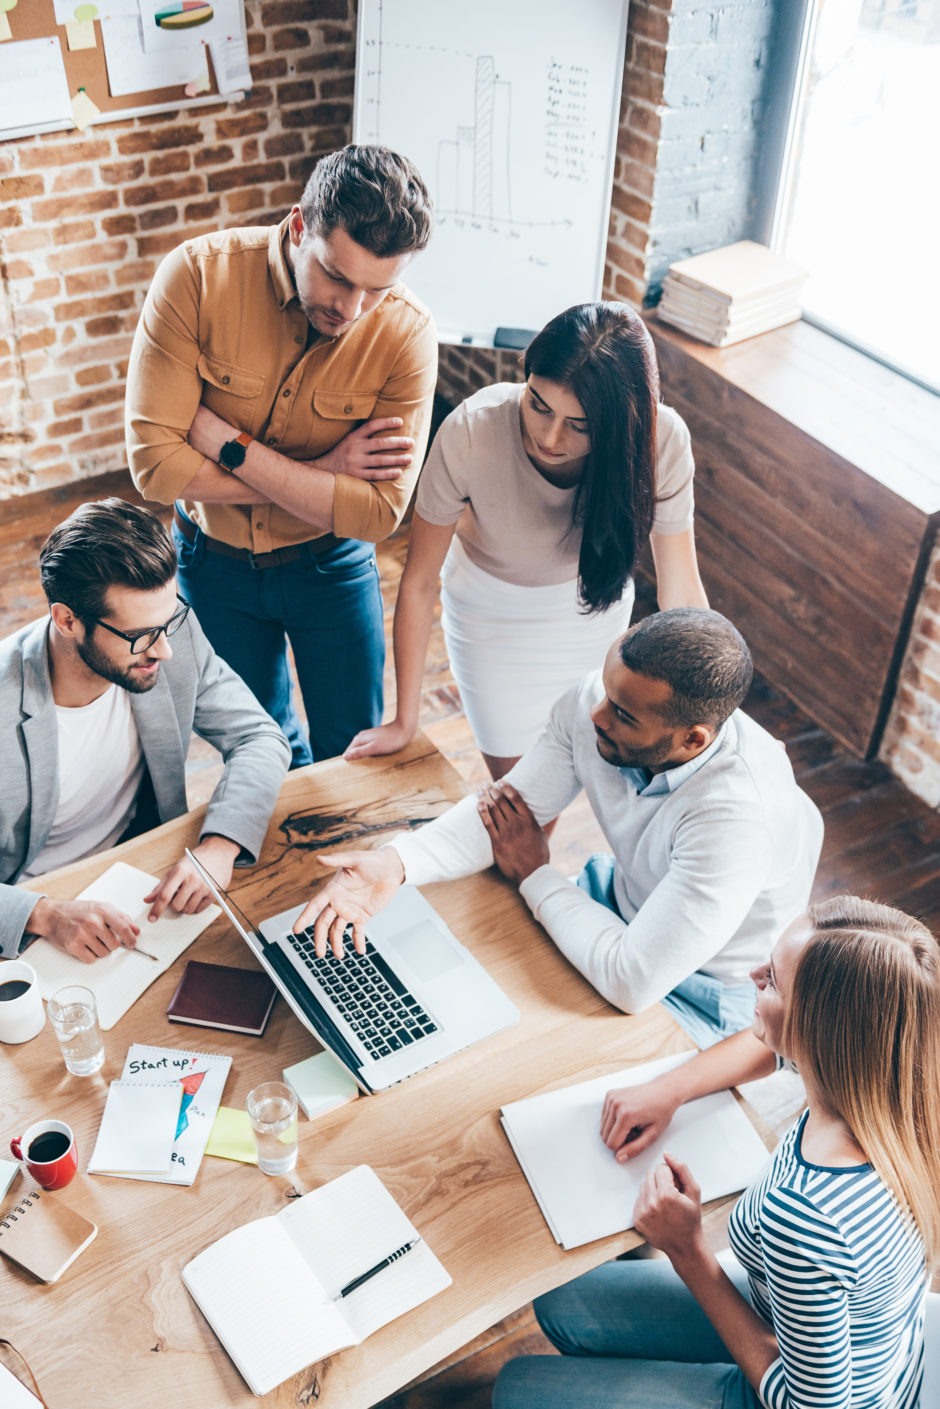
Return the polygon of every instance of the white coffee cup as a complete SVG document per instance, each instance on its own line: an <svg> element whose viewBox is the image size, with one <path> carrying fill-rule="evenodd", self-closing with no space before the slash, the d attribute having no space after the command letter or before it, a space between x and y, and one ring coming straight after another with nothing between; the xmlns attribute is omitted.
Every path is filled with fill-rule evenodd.
<svg viewBox="0 0 940 1409"><path fill-rule="evenodd" d="M43 1028L46 1019L37 972L24 960L0 961L0 1041L11 1044L26 1042L36 1036ZM4 998L4 985L28 983L28 988L12 998Z"/></svg>

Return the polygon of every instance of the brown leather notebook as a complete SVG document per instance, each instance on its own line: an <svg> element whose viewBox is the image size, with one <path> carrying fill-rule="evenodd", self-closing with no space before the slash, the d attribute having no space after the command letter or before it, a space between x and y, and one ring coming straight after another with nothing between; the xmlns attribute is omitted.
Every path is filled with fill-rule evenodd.
<svg viewBox="0 0 940 1409"><path fill-rule="evenodd" d="M33 1190L0 1219L0 1252L45 1283L54 1283L98 1233L97 1225L63 1203L58 1192Z"/></svg>
<svg viewBox="0 0 940 1409"><path fill-rule="evenodd" d="M248 970L191 960L187 962L180 982L167 1010L167 1016L171 1021L258 1036L263 1034L277 994L275 986L268 976L260 970Z"/></svg>

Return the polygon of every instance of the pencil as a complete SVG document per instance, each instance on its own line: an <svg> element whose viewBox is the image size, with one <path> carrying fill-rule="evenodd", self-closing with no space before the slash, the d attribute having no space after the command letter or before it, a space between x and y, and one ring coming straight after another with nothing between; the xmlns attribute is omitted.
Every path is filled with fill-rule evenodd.
<svg viewBox="0 0 940 1409"><path fill-rule="evenodd" d="M160 962L159 957L144 949L140 945L136 945L128 952L136 953L155 962Z"/></svg>

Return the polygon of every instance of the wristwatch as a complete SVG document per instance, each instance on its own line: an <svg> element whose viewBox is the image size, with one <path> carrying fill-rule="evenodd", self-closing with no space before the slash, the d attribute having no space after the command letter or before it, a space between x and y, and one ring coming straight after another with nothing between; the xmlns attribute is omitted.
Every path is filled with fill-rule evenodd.
<svg viewBox="0 0 940 1409"><path fill-rule="evenodd" d="M233 439L223 444L218 454L218 463L226 472L231 473L240 468L245 461L247 448L252 442L252 437L247 433L243 432Z"/></svg>

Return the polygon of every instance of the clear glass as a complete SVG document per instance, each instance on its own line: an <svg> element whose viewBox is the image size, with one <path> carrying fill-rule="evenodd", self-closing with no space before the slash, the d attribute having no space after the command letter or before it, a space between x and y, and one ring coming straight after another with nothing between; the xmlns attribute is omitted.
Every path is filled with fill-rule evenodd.
<svg viewBox="0 0 940 1409"><path fill-rule="evenodd" d="M858 346L930 386L940 388L940 344L936 336L936 310L940 308L940 262L936 255L940 194L936 173L937 135L940 130L940 4L912 0L815 0L804 74L790 140L788 179L784 182L775 245L810 272L801 301L809 316Z"/></svg>
<svg viewBox="0 0 940 1409"><path fill-rule="evenodd" d="M71 985L58 990L48 1002L48 1011L68 1072L80 1076L91 1075L100 1070L104 1062L105 1053L102 1035L99 1026L94 994L84 986Z"/></svg>
<svg viewBox="0 0 940 1409"><path fill-rule="evenodd" d="M298 1151L298 1123L296 1098L291 1088L282 1082L266 1082L253 1089L247 1097L247 1110L254 1135L258 1158L258 1166L265 1174L278 1175L290 1172L296 1166Z"/></svg>

